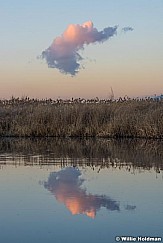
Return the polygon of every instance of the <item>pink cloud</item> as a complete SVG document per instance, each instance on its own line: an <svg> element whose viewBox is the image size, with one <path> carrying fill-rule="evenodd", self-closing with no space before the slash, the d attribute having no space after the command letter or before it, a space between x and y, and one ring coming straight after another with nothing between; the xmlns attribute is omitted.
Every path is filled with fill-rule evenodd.
<svg viewBox="0 0 163 243"><path fill-rule="evenodd" d="M43 51L41 57L47 61L48 67L57 69L61 72L65 74L69 74L73 76L77 74L79 72L80 66L80 61L84 58L79 54L79 50L84 49L85 45L88 45L94 43L102 43L117 34L117 26L104 28L102 31L98 31L93 25L94 24L90 21L86 22L81 25L77 24L70 24L61 36L55 38L50 47Z"/></svg>

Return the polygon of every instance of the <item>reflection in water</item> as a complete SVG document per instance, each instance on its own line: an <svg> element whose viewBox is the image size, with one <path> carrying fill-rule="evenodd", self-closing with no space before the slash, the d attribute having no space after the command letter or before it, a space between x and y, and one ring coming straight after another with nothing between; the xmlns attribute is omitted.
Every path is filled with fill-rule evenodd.
<svg viewBox="0 0 163 243"><path fill-rule="evenodd" d="M84 214L88 216L88 217L95 218L97 210L98 211L102 207L104 207L112 211L116 210L118 211L120 210L119 205L116 201L109 198L104 195L101 196L97 195L88 194L85 189L81 188L81 186L84 181L80 176L81 176L81 172L76 168L70 167L68 167L58 172L55 172L51 173L48 179L48 182L45 182L44 186L52 193L54 194L56 199L60 202L65 204L66 207L70 210L73 215L80 214Z"/></svg>
<svg viewBox="0 0 163 243"><path fill-rule="evenodd" d="M137 206L129 205L127 204L125 208L127 210L134 210L136 207Z"/></svg>
<svg viewBox="0 0 163 243"><path fill-rule="evenodd" d="M58 164L62 167L69 166L81 166L85 165L93 168L97 166L101 168L111 167L118 168L126 167L128 171L140 169L147 170L154 168L157 173L160 173L163 168L163 140L154 140L132 139L125 139L121 140L113 139L68 139L46 138L37 138L33 139L29 138L24 139L22 138L0 138L0 166L12 164L17 165L21 164L29 166L38 165L40 166L45 165L54 165Z"/></svg>
<svg viewBox="0 0 163 243"><path fill-rule="evenodd" d="M46 242L50 243L71 242L88 242L101 243L115 242L115 235L131 235L135 236L140 235L162 235L163 213L162 207L163 203L163 186L162 173L156 174L163 171L163 141L159 140L153 141L114 140L102 139L95 140L91 139L86 140L66 139L61 140L49 139L16 139L0 139L0 188L0 194L1 198L0 203L1 214L0 221L0 238L2 243L18 242L31 243L42 243ZM28 187L28 191L23 189ZM89 185L89 191L86 189ZM82 233L89 232L89 234Z"/></svg>

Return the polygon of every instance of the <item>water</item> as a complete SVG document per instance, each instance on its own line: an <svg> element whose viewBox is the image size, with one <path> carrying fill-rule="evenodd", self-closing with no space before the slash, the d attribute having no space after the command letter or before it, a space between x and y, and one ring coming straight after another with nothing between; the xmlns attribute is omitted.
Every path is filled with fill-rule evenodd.
<svg viewBox="0 0 163 243"><path fill-rule="evenodd" d="M127 140L112 140L100 139L96 140L62 139L0 139L0 242L5 243L38 243L87 242L101 243L115 242L115 236L131 236L135 237L140 236L163 237L163 232L162 228L163 222L163 141Z"/></svg>

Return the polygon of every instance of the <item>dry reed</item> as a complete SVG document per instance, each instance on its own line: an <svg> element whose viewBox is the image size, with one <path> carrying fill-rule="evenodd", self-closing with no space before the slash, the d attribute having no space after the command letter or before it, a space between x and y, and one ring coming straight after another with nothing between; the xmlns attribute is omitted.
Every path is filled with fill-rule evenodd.
<svg viewBox="0 0 163 243"><path fill-rule="evenodd" d="M57 100L55 101L50 99L46 100L29 99L28 97L22 98L21 99L12 97L10 100L0 100L0 136L3 137L11 136L20 137L43 137L47 136L62 137L114 137L121 138L119 137L138 138L163 138L163 99L158 100L154 99L120 99L115 101L107 100L99 100L98 98L90 100L79 99L65 100Z"/></svg>

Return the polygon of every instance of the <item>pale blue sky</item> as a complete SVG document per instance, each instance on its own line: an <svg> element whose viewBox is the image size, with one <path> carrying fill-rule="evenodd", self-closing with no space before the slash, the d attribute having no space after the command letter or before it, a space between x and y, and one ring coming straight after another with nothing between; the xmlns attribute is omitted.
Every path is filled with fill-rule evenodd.
<svg viewBox="0 0 163 243"><path fill-rule="evenodd" d="M95 0L87 0L79 1L71 0L67 1L61 0L60 1L50 0L45 1L41 0L26 0L4 1L0 0L0 63L0 98L14 96L28 95L31 97L53 97L51 98L78 96L93 97L97 96L106 98L110 88L112 86L116 96L121 96L126 94L130 96L138 96L163 93L163 12L163 0L103 0L99 1ZM119 34L111 40L103 44L90 46L86 47L82 54L85 59L85 69L80 71L78 75L73 78L68 75L64 75L55 69L49 69L44 61L37 60L36 58L44 50L49 47L54 38L61 34L70 23L79 24L92 19L95 27L99 30L109 26L119 25ZM132 26L135 31L122 34L120 29L126 26Z"/></svg>

